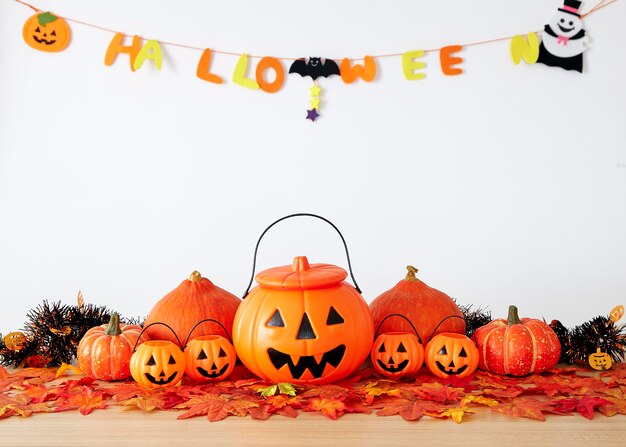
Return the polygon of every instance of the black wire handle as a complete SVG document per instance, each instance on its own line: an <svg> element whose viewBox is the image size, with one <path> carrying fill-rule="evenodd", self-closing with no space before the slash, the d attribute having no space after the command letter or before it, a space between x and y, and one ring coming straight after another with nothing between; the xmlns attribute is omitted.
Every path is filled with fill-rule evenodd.
<svg viewBox="0 0 626 447"><path fill-rule="evenodd" d="M469 324L466 318L456 315L449 315L442 319L437 325L429 338L429 340L432 339L433 336L442 323L451 318L457 318L462 319L465 323L466 325L470 325ZM471 324L470 327L471 329Z"/></svg>
<svg viewBox="0 0 626 447"><path fill-rule="evenodd" d="M179 348L182 350L184 349L176 333L172 328L172 327L162 322L154 322L143 328L143 329L140 333L133 348L133 353L135 352L140 339L142 334L150 327L154 325L158 325L159 324L165 326L172 331L178 343ZM150 341L152 340L147 340Z"/></svg>
<svg viewBox="0 0 626 447"><path fill-rule="evenodd" d="M419 343L422 344L422 340L418 332L413 324L409 318L404 315L395 313L393 313L384 317L381 321L375 333L374 338L376 338L381 328L383 323L389 318L395 316L397 316L403 318L409 323L418 339Z"/></svg>
<svg viewBox="0 0 626 447"><path fill-rule="evenodd" d="M208 319L204 319L195 324L193 328L191 330L185 342L185 344L183 350L186 348L192 334L197 327L201 324L205 322L212 322L216 323L223 329L226 334L227 338L232 345L232 340L226 328L222 323L217 320L209 318Z"/></svg>
<svg viewBox="0 0 626 447"><path fill-rule="evenodd" d="M352 270L350 258L346 242L342 234L336 226L329 220L319 215L308 213L297 213L285 216L277 220L268 226L262 233L257 242L254 253L252 274L247 288L242 298L244 299L248 294L254 280L258 248L263 237L273 226L282 221L289 218L305 216L308 217L314 217L323 220L333 227L339 235L343 244L346 254L349 272L356 290L360 293L362 293L354 277Z"/></svg>

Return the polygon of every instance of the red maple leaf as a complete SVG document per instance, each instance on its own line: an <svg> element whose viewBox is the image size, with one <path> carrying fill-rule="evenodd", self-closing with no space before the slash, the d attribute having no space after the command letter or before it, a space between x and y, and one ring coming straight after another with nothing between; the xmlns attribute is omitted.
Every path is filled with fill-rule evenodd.
<svg viewBox="0 0 626 447"><path fill-rule="evenodd" d="M603 398L586 396L580 399L572 398L561 399L557 401L558 405L554 409L566 412L571 412L576 411L586 418L589 419L593 419L595 408L612 404L612 402Z"/></svg>
<svg viewBox="0 0 626 447"><path fill-rule="evenodd" d="M130 383L122 383L111 386L107 386L105 390L111 396L114 401L118 402L122 402L142 394L146 389L135 382Z"/></svg>
<svg viewBox="0 0 626 447"><path fill-rule="evenodd" d="M425 383L419 386L413 388L416 394L422 399L440 402L456 401L460 399L460 397L464 390L461 388L456 388L444 385L438 382L433 382L431 383Z"/></svg>

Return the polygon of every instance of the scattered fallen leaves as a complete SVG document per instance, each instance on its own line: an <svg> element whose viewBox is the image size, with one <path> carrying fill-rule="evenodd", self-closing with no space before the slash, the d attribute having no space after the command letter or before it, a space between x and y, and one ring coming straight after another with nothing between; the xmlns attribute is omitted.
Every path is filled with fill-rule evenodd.
<svg viewBox="0 0 626 447"><path fill-rule="evenodd" d="M87 415L95 410L115 406L142 412L175 410L179 419L203 416L212 422L233 416L264 420L276 415L295 418L301 412L316 412L331 419L337 419L348 413L375 414L379 416L398 416L408 421L417 421L425 417L448 419L460 423L480 408L508 415L543 421L546 414L563 415L577 414L590 419L598 412L606 416L626 415L626 366L619 362L610 371L594 372L583 367L569 367L519 378L496 375L480 371L465 379L440 380L423 370L416 377L398 382L378 377L370 368L362 368L346 379L333 384L296 386L286 383L269 383L255 377L240 365L236 368L229 381L205 384L184 381L182 385L153 390L146 389L131 381L105 383L83 376L75 366L65 364L58 368L26 368L10 371L0 368L0 419L14 416L27 417L34 413L74 411Z"/></svg>

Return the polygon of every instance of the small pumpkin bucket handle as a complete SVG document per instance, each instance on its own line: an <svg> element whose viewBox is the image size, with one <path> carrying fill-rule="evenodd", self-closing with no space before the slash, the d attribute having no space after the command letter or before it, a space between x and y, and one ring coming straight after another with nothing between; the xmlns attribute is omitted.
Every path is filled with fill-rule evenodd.
<svg viewBox="0 0 626 447"><path fill-rule="evenodd" d="M253 283L255 274L258 249L261 241L264 236L272 227L280 222L289 218L305 216L306 217L314 217L324 221L333 227L339 235L343 244L346 254L349 273L356 290L360 293L362 293L353 275L349 253L346 242L342 234L336 226L329 220L319 215L308 213L297 213L285 216L275 221L266 228L258 239L254 252L252 274L247 288L242 298L245 299Z"/></svg>
<svg viewBox="0 0 626 447"><path fill-rule="evenodd" d="M217 320L210 318L205 319L201 320L195 324L189 333L189 334L185 342L183 350L186 348L190 339L192 334L197 327L203 323L208 322L212 322L216 323L223 329L226 334L228 340L232 345L232 340L226 328L222 323Z"/></svg>
<svg viewBox="0 0 626 447"><path fill-rule="evenodd" d="M466 325L470 326L470 329L473 329L466 318L456 315L448 315L439 322L431 334L431 335L428 340L432 339L433 336L437 330L441 325L443 323L447 320L451 318L456 318L460 319L464 321Z"/></svg>
<svg viewBox="0 0 626 447"><path fill-rule="evenodd" d="M404 315L396 313L392 313L384 317L381 321L376 330L376 331L374 336L375 340L383 324L388 318L396 316L396 317L400 317L406 320L410 325L413 330L413 331L417 337L420 344L423 344L422 340L416 328L409 318Z"/></svg>
<svg viewBox="0 0 626 447"><path fill-rule="evenodd" d="M181 351L183 350L183 347L176 333L173 329L172 327L165 323L161 322L154 322L143 328L139 335L133 348L132 353L134 353L135 352L140 339L141 339L141 335L150 327L156 325L162 325L168 328L173 333L176 340Z"/></svg>

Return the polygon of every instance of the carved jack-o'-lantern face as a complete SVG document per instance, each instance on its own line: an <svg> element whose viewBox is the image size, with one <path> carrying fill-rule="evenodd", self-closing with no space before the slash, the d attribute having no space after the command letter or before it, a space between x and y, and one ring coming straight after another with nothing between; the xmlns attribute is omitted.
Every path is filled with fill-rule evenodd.
<svg viewBox="0 0 626 447"><path fill-rule="evenodd" d="M50 52L56 52L61 51L66 48L70 41L71 33L69 26L65 20L48 12L36 14L30 17L25 23L23 29L23 39L31 47L41 51Z"/></svg>
<svg viewBox="0 0 626 447"><path fill-rule="evenodd" d="M603 352L598 347L596 353L592 354L588 357L588 362L591 367L596 370L607 370L611 368L613 363L611 356L607 353Z"/></svg>
<svg viewBox="0 0 626 447"><path fill-rule="evenodd" d="M308 264L306 257L297 257L292 266L278 267L259 273L256 278L261 285L252 290L238 308L233 329L233 340L240 359L253 372L262 378L278 382L303 383L327 383L341 379L356 369L369 354L373 337L373 321L367 305L361 295L351 286L343 281L347 274L342 268L327 264Z"/></svg>
<svg viewBox="0 0 626 447"><path fill-rule="evenodd" d="M475 345L469 338L464 335L453 333L441 333L432 338L427 345L425 352L426 365L433 374L441 378L447 378L451 376L456 376L460 378L465 377L471 374L476 370L479 359L479 352Z"/></svg>
<svg viewBox="0 0 626 447"><path fill-rule="evenodd" d="M236 361L236 354L235 349L231 343L225 338L217 335L206 335L192 339L187 345L185 349L185 354L186 364L185 371L187 375L198 382L220 381L228 377L234 369Z"/></svg>
<svg viewBox="0 0 626 447"><path fill-rule="evenodd" d="M414 334L407 332L388 332L378 336L373 345L371 352L371 358L372 364L375 370L384 376L395 380L412 375L420 369L423 363L424 357L424 349Z"/></svg>
<svg viewBox="0 0 626 447"><path fill-rule="evenodd" d="M130 367L131 375L137 383L148 388L156 388L174 385L178 383L182 378L185 370L185 356L179 347L169 341L159 340L154 341L147 341L137 347L130 360Z"/></svg>

